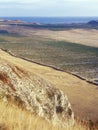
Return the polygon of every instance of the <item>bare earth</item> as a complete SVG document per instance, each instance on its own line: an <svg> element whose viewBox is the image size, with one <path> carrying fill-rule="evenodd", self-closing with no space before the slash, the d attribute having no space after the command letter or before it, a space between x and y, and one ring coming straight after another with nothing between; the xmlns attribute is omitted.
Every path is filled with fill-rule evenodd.
<svg viewBox="0 0 98 130"><path fill-rule="evenodd" d="M19 58L14 57L1 50L0 51L0 59L7 61L12 64L16 65L28 71L32 74L34 74L34 73L39 76L43 78L47 81L51 82L54 86L64 91L65 95L66 93L68 97L70 102L71 102L74 113L75 111L75 116L82 117L82 119L87 119L98 120L98 86L93 85L76 77L65 72L58 71L48 67L43 66L33 63L28 62Z"/></svg>

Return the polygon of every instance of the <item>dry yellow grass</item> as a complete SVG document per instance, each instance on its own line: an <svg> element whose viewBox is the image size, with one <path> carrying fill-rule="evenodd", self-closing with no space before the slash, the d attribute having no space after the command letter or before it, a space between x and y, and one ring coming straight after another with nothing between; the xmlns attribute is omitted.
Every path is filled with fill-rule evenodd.
<svg viewBox="0 0 98 130"><path fill-rule="evenodd" d="M65 72L58 71L48 67L43 66L33 63L28 62L19 58L14 58L16 57L11 56L3 51L1 49L0 51L0 60L5 60L6 62L10 62L10 63L18 66L22 68L27 71L28 71L32 74L34 74L34 73L39 76L50 82L56 87L62 90L63 90L64 93L67 94L68 97L70 102L71 102L72 107L75 114L75 116L79 116L77 117L88 120L90 119L94 121L97 121L98 119L98 91L97 86L91 84Z"/></svg>
<svg viewBox="0 0 98 130"><path fill-rule="evenodd" d="M71 128L62 128L57 126L53 126L52 124L37 116L28 112L27 111L20 108L14 104L2 101L1 99L0 102L0 130L87 130L89 129L85 126L83 126L80 124L75 123L75 125Z"/></svg>
<svg viewBox="0 0 98 130"><path fill-rule="evenodd" d="M75 43L89 46L98 47L98 41L97 43L98 39L98 30L92 29L89 30L85 29L70 29L72 30L60 31L56 31L42 30L44 32L38 31L40 32L36 33L36 35L40 35L41 37L41 35L54 39L62 41L61 40L72 42Z"/></svg>
<svg viewBox="0 0 98 130"><path fill-rule="evenodd" d="M95 47L98 47L98 30L94 29L86 30L88 29L70 29L72 30L60 31L55 31L43 30L43 34L40 30L38 34L37 32L37 35L41 35L54 39L62 41L60 40L62 40L71 42L84 45Z"/></svg>

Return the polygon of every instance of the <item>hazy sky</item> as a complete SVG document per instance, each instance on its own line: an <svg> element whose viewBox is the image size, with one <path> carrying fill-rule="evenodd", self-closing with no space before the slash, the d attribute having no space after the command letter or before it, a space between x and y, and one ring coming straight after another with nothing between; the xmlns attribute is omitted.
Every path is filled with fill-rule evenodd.
<svg viewBox="0 0 98 130"><path fill-rule="evenodd" d="M0 0L0 16L98 16L98 0Z"/></svg>

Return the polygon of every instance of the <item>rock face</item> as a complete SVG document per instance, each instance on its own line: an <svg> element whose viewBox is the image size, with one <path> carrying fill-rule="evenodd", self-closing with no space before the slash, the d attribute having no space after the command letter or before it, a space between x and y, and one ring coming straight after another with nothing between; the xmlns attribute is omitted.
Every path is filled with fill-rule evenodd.
<svg viewBox="0 0 98 130"><path fill-rule="evenodd" d="M63 126L66 127L70 126L74 124L74 115L69 102L66 96L63 92L55 88L52 84L47 81L43 79L39 76L35 74L32 74L29 72L24 71L23 69L17 66L11 64L7 62L3 61L0 60L0 91L6 95L7 99L7 101L9 97L13 98L15 101L19 99L21 105L22 103L25 105L26 109L30 110L30 111L35 113L49 121L50 121L54 124L58 124Z"/></svg>

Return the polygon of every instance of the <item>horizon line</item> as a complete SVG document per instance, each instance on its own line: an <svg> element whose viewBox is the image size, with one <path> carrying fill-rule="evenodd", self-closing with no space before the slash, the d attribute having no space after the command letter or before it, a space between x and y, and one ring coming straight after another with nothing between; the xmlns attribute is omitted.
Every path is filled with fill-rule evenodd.
<svg viewBox="0 0 98 130"><path fill-rule="evenodd" d="M1 17L98 17L98 16L0 16Z"/></svg>

